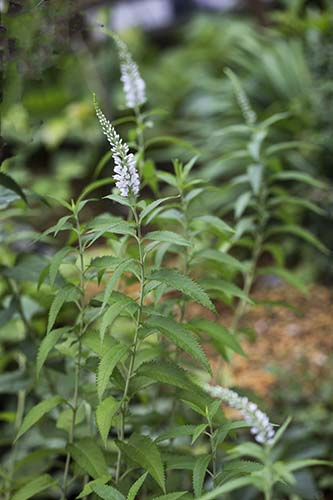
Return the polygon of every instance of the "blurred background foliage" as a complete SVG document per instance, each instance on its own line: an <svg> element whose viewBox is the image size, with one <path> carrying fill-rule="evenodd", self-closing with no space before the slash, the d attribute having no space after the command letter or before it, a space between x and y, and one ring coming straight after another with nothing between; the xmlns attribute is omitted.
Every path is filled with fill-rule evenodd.
<svg viewBox="0 0 333 500"><path fill-rule="evenodd" d="M196 150L200 155L195 167L202 177L211 180L219 189L208 203L220 207L224 184L242 171L244 160L232 153L244 149L245 139L232 125L243 121L229 80L223 71L229 67L237 74L260 121L276 113L286 113L285 119L278 123L268 141L281 144L294 140L294 148L283 151L283 168L305 172L325 183L327 190L311 189L310 198L321 206L324 215L314 213L303 215L303 224L333 252L333 173L332 166L333 144L333 7L330 1L238 2L173 2L166 14L166 22L144 24L149 11L144 2L1 0L1 55L3 70L1 113L1 152L2 170L14 178L19 184L41 196L50 194L68 199L77 195L95 175L97 166L107 149L92 107L92 93L96 92L103 108L112 120L122 118L124 113L117 55L112 42L103 30L116 28L120 13L141 4L141 16L135 16L139 25L121 26L121 35L128 44L146 82L150 109L154 108L152 135L173 136L176 141L153 144L148 156L163 170L171 169L170 158L189 159ZM310 397L302 394L303 380L295 380L291 385L289 374L281 373L280 381L272 397L272 406L286 414L293 413L300 426L289 431L285 453L330 459L333 450L332 407L332 384L318 384ZM7 235L1 250L1 264L12 265L17 257L29 259L33 281L39 274L45 263L25 253L25 246L16 241L17 229L31 239L35 230L50 226L49 211L42 209L40 202L28 210L19 202L1 220L1 235ZM332 258L293 240L290 244L289 265L298 264L309 280L318 280L332 286ZM47 308L31 284L30 298L22 304L25 316L32 317L39 308ZM318 492L313 476L308 471L299 483L304 485L300 498L315 499ZM332 479L324 470L317 484L329 492L333 491ZM14 194L1 187L3 209ZM36 243L33 250L43 255L49 249ZM110 176L112 165L109 161L100 175ZM16 276L7 276L7 280L20 280L19 269L16 265ZM8 340L8 331L1 330L1 339ZM109 188L103 186L98 195L108 194ZM131 125L124 123L120 128L125 133ZM312 446L302 447L305 438Z"/></svg>

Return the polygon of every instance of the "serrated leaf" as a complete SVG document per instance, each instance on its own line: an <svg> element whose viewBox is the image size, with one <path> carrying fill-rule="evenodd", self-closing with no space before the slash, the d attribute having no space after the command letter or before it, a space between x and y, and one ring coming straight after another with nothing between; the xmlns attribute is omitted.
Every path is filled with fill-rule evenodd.
<svg viewBox="0 0 333 500"><path fill-rule="evenodd" d="M195 301L212 311L215 312L215 308L209 297L205 291L195 282L188 277L179 273L176 269L161 269L152 273L149 279L155 281L165 284L169 287L178 290L187 295Z"/></svg>
<svg viewBox="0 0 333 500"><path fill-rule="evenodd" d="M34 425L47 413L64 401L60 396L55 396L47 400L41 402L32 408L24 418L16 437L14 441L15 442L26 432Z"/></svg>
<svg viewBox="0 0 333 500"><path fill-rule="evenodd" d="M192 325L208 335L213 339L219 344L227 347L241 355L245 356L244 352L238 341L236 337L231 333L223 326L218 323L203 319L195 319L191 321Z"/></svg>
<svg viewBox="0 0 333 500"><path fill-rule="evenodd" d="M150 378L156 381L184 389L194 388L193 387L185 371L177 365L170 362L158 361L154 362L146 363L140 367L139 373Z"/></svg>
<svg viewBox="0 0 333 500"><path fill-rule="evenodd" d="M102 357L97 370L97 390L100 401L101 400L110 378L114 369L118 363L128 352L128 347L123 345L119 344L110 348Z"/></svg>
<svg viewBox="0 0 333 500"><path fill-rule="evenodd" d="M207 469L209 463L211 459L210 455L204 455L197 458L194 466L192 479L195 498L197 498L201 495L203 484Z"/></svg>
<svg viewBox="0 0 333 500"><path fill-rule="evenodd" d="M131 487L128 493L127 498L126 500L135 500L137 494L144 482L148 474L148 472L145 472L144 474L139 477Z"/></svg>
<svg viewBox="0 0 333 500"><path fill-rule="evenodd" d="M175 492L153 498L153 500L177 500L182 497L189 492L185 491L178 491L180 492Z"/></svg>
<svg viewBox="0 0 333 500"><path fill-rule="evenodd" d="M113 487L109 485L94 484L91 488L98 496L100 498L104 500L125 500L125 498L123 494Z"/></svg>
<svg viewBox="0 0 333 500"><path fill-rule="evenodd" d="M167 469L170 470L193 470L195 463L195 457L194 457L190 455L182 455L178 453L176 454L164 453L163 456L163 460L166 464Z"/></svg>
<svg viewBox="0 0 333 500"><path fill-rule="evenodd" d="M164 470L159 450L155 443L147 436L136 434L132 434L132 435L127 443L117 441L117 445L126 456L143 468L152 476L165 493L165 483Z"/></svg>
<svg viewBox="0 0 333 500"><path fill-rule="evenodd" d="M50 282L51 286L53 286L60 266L63 260L66 256L66 255L73 250L69 247L65 247L60 250L54 255L53 254L52 259L49 268L49 272Z"/></svg>
<svg viewBox="0 0 333 500"><path fill-rule="evenodd" d="M92 487L97 484L98 485L103 485L109 481L110 480L110 476L108 475L104 475L106 476L99 477L98 479L90 481L86 484L80 493L76 498L77 499L84 498L88 496L89 494L93 492Z"/></svg>
<svg viewBox="0 0 333 500"><path fill-rule="evenodd" d="M128 270L129 265L132 263L133 259L128 259L124 261L123 261L114 271L107 284L105 289L103 302L102 307L103 308L105 307L109 300L113 290L119 280L124 272Z"/></svg>
<svg viewBox="0 0 333 500"><path fill-rule="evenodd" d="M195 432L197 428L197 426L193 425L179 425L171 428L164 432L159 436L157 437L156 442L161 442L169 439L186 436L192 436Z"/></svg>
<svg viewBox="0 0 333 500"><path fill-rule="evenodd" d="M75 301L79 296L79 290L71 286L67 286L67 287L60 289L55 296L50 307L48 318L47 334L49 334L54 325L54 324L61 309L64 304L70 302Z"/></svg>
<svg viewBox="0 0 333 500"><path fill-rule="evenodd" d="M95 479L108 474L108 470L104 455L102 451L93 438L85 438L73 444L68 444L68 450L70 454L73 459L83 470L85 472Z"/></svg>
<svg viewBox="0 0 333 500"><path fill-rule="evenodd" d="M156 200L153 202L147 205L142 211L140 215L140 222L143 222L145 218L146 217L152 212L161 204L172 199L174 199L177 197L173 197L169 196L171 197L167 197Z"/></svg>
<svg viewBox="0 0 333 500"><path fill-rule="evenodd" d="M144 239L149 240L160 242L164 242L173 244L181 246L191 246L190 242L185 239L180 235L174 232L170 231L163 230L161 231L156 231L150 232L146 234Z"/></svg>
<svg viewBox="0 0 333 500"><path fill-rule="evenodd" d="M131 297L121 296L113 305L109 306L102 319L100 329L99 331L100 335L100 339L103 344L105 333L107 328L112 326L113 323L116 319L127 307L132 301Z"/></svg>
<svg viewBox="0 0 333 500"><path fill-rule="evenodd" d="M23 486L11 496L11 500L25 500L29 499L43 491L47 489L57 485L56 481L48 474L44 474L31 480Z"/></svg>
<svg viewBox="0 0 333 500"><path fill-rule="evenodd" d="M162 332L166 336L178 347L186 352L200 363L211 373L211 368L204 352L198 342L186 328L182 324L178 323L170 317L168 318L156 315L152 315L149 319L147 323L148 328L155 328Z"/></svg>
<svg viewBox="0 0 333 500"><path fill-rule="evenodd" d="M98 429L105 446L106 446L107 438L112 424L112 420L114 416L120 407L121 403L116 401L111 395L98 404L96 410L96 421Z"/></svg>
<svg viewBox="0 0 333 500"><path fill-rule="evenodd" d="M195 260L200 259L206 260L210 260L224 265L241 271L244 271L244 264L228 254L218 250L211 249L207 249L202 251L195 255Z"/></svg>
<svg viewBox="0 0 333 500"><path fill-rule="evenodd" d="M201 424L197 426L196 425L194 432L193 431L193 436L191 444L193 445L195 442L206 429L207 428L207 424Z"/></svg>
<svg viewBox="0 0 333 500"><path fill-rule="evenodd" d="M40 371L44 364L47 358L49 353L57 343L60 338L66 333L68 333L71 331L71 327L63 327L49 332L43 339L38 350L37 358L36 363L36 375L38 379Z"/></svg>

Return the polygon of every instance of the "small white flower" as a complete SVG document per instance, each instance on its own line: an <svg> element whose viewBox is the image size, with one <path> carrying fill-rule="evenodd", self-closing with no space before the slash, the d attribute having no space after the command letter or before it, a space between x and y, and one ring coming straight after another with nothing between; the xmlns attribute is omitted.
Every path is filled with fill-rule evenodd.
<svg viewBox="0 0 333 500"><path fill-rule="evenodd" d="M231 407L239 410L245 420L251 427L251 433L254 435L257 442L262 443L270 444L275 433L267 415L258 408L256 404L251 402L245 397L240 397L235 391L219 386L210 386L209 384L205 384L204 389L212 396L220 399L225 402Z"/></svg>
<svg viewBox="0 0 333 500"><path fill-rule="evenodd" d="M121 64L120 66L121 72L121 79L122 80L127 108L137 108L146 102L145 83L141 76L137 65L130 53L126 44L118 37L114 35L114 39L117 45Z"/></svg>
<svg viewBox="0 0 333 500"><path fill-rule="evenodd" d="M122 141L115 129L102 112L97 103L94 96L94 102L97 116L101 125L103 133L105 134L111 146L112 155L115 163L114 172L114 178L116 181L116 187L119 189L120 193L123 197L127 197L131 194L137 195L139 193L140 183L139 176L135 166L136 162L134 155L130 153L128 145Z"/></svg>

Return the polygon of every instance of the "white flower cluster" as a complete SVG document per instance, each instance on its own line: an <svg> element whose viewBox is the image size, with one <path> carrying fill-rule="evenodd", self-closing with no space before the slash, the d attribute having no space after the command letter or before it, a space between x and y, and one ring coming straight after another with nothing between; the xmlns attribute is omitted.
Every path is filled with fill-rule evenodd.
<svg viewBox="0 0 333 500"><path fill-rule="evenodd" d="M218 398L227 403L231 407L237 409L242 415L245 421L251 425L251 433L255 435L256 442L270 444L275 433L267 415L259 409L257 405L249 401L248 398L239 396L235 391L219 386L210 386L209 384L205 384L204 389L213 397Z"/></svg>
<svg viewBox="0 0 333 500"><path fill-rule="evenodd" d="M103 133L105 134L111 146L112 155L115 163L114 172L113 176L116 181L116 187L120 190L120 194L124 197L128 197L132 192L135 196L139 193L140 183L139 176L135 166L136 162L134 155L130 153L128 145L122 141L115 129L102 112L97 103L94 96L94 102L97 116L101 125Z"/></svg>
<svg viewBox="0 0 333 500"><path fill-rule="evenodd" d="M117 45L119 53L121 74L121 80L123 85L126 103L128 108L136 108L142 105L146 100L145 87L145 83L141 76L137 65L131 55L126 44L121 39L116 36L113 36Z"/></svg>

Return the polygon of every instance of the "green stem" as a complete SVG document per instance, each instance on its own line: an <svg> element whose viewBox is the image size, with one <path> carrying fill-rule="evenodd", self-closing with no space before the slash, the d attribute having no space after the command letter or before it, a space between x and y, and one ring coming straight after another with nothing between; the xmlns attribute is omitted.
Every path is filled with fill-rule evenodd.
<svg viewBox="0 0 333 500"><path fill-rule="evenodd" d="M139 172L141 173L143 164L144 164L144 156L145 148L144 144L143 123L144 125L143 117L142 115L139 107L135 107L135 113L137 128L138 150L138 154L139 158L138 167Z"/></svg>
<svg viewBox="0 0 333 500"><path fill-rule="evenodd" d="M133 375L135 361L138 344L140 326L141 328L144 297L144 283L145 279L144 258L142 240L141 227L135 207L132 210L136 224L137 238L139 255L140 271L140 291L137 316L134 336L132 345L132 349L129 366L125 382L125 386L120 410L121 412L121 418L118 436L122 442L124 439L124 431L128 407L128 400L127 402L130 381ZM117 484L119 482L122 454L120 449L118 453L116 469L116 475L115 479Z"/></svg>
<svg viewBox="0 0 333 500"><path fill-rule="evenodd" d="M82 337L84 330L85 293L85 283L84 250L81 235L81 227L77 212L75 214L76 227L78 238L80 270L80 283L81 297L79 307L80 316L78 338L78 353L76 361L74 383L74 387L71 424L69 431L68 444L72 444L74 440L75 423L78 407L81 368L82 346ZM62 500L66 500L66 494L71 457L68 451L66 458L63 480L63 493Z"/></svg>
<svg viewBox="0 0 333 500"><path fill-rule="evenodd" d="M209 419L208 421L210 430L209 435L211 451L212 474L213 487L215 487L215 480L217 472L217 463L216 448L213 435L214 433L213 426L211 420Z"/></svg>
<svg viewBox="0 0 333 500"><path fill-rule="evenodd" d="M272 469L272 465L270 453L270 447L266 445L265 450L265 466L267 471L265 489L264 494L265 496L265 500L272 500L273 480Z"/></svg>

